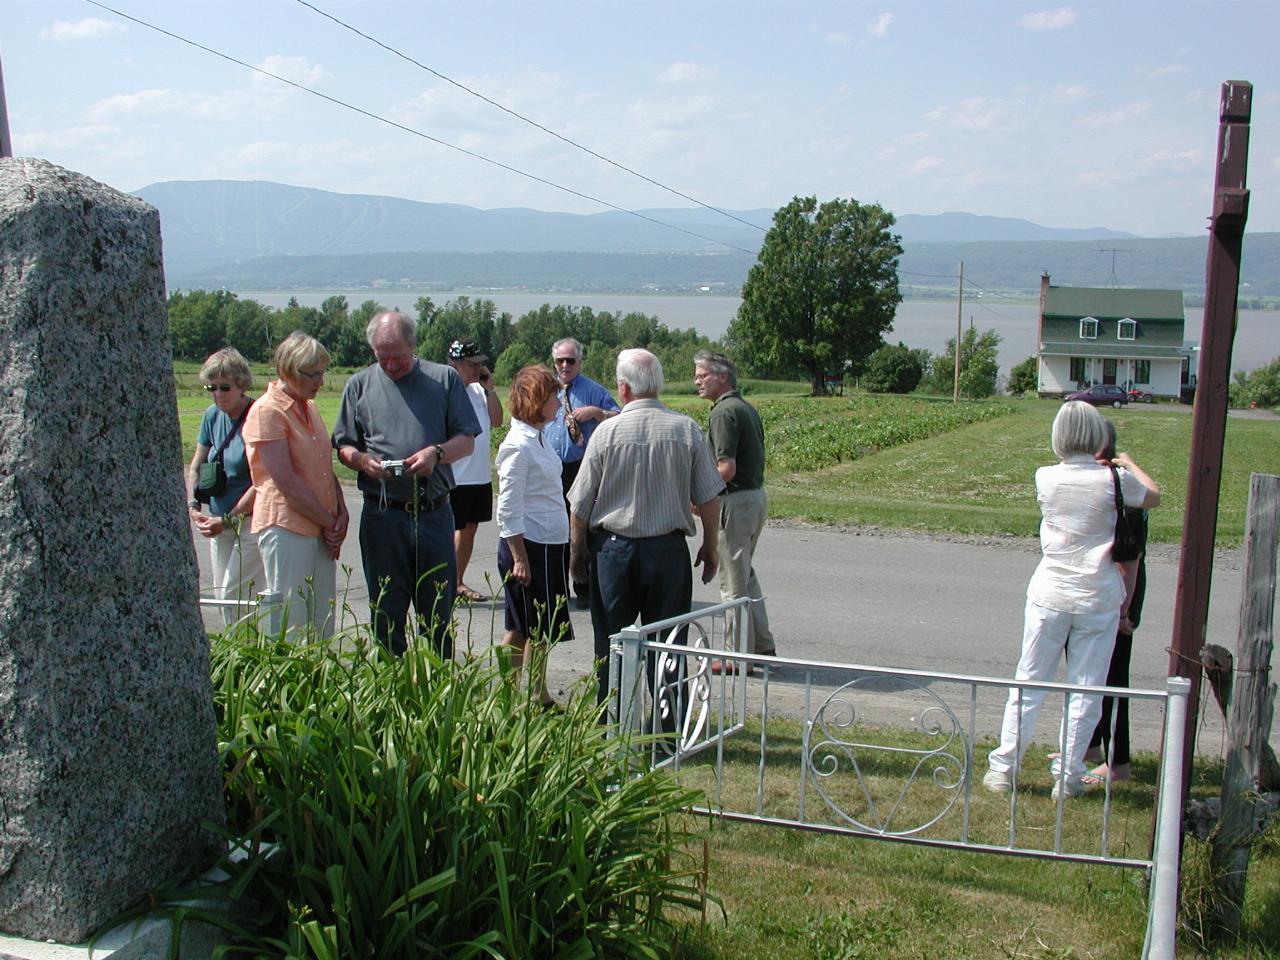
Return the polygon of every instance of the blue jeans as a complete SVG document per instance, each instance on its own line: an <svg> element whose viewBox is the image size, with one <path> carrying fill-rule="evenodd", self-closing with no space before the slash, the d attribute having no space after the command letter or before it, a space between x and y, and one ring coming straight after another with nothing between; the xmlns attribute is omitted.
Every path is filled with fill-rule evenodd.
<svg viewBox="0 0 1280 960"><path fill-rule="evenodd" d="M431 641L436 650L446 658L452 656L451 616L456 588L456 561L453 517L447 501L439 508L415 515L403 509L389 506L381 510L375 501L366 500L361 517L359 536L374 631L377 640L398 656L407 649L406 624L410 602L424 626L430 630Z"/></svg>
<svg viewBox="0 0 1280 960"><path fill-rule="evenodd" d="M594 650L598 663L598 702L604 703L608 695L608 649L610 636L639 619L642 625L686 613L690 610L693 584L691 563L685 535L680 531L648 538L630 538L600 530L592 532L590 543L592 588L590 598L594 638ZM656 658L650 655L647 671L650 692L655 689ZM683 645L688 631L681 630L675 641ZM664 678L665 684L676 678Z"/></svg>

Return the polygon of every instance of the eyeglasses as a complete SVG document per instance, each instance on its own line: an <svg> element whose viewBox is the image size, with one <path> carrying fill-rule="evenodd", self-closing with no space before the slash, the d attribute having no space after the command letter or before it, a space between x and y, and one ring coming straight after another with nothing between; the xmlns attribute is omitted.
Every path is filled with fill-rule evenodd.
<svg viewBox="0 0 1280 960"><path fill-rule="evenodd" d="M204 389L209 392L229 392L234 389L233 385L227 384L205 384Z"/></svg>
<svg viewBox="0 0 1280 960"><path fill-rule="evenodd" d="M557 357L553 359L556 365L566 364L567 365L574 365L578 363L578 358L574 357Z"/></svg>
<svg viewBox="0 0 1280 960"><path fill-rule="evenodd" d="M299 376L314 381L318 381L323 379L325 375L325 369L312 372L303 370L299 370Z"/></svg>

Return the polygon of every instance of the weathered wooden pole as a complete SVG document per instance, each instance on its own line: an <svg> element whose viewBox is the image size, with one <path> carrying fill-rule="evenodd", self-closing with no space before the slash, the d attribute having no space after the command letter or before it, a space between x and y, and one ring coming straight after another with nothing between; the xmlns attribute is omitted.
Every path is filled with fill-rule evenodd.
<svg viewBox="0 0 1280 960"><path fill-rule="evenodd" d="M960 395L961 354L962 330L963 283L964 269L963 261L960 261L958 271L957 331L955 345L954 362L953 403L958 403Z"/></svg>
<svg viewBox="0 0 1280 960"><path fill-rule="evenodd" d="M2 66L0 66L0 158L8 158L13 156L12 144L8 122L7 105L4 88Z"/></svg>
<svg viewBox="0 0 1280 960"><path fill-rule="evenodd" d="M1246 181L1252 84L1231 80L1222 84L1215 187L1206 268L1206 291L1200 347L1201 353L1192 424L1192 437L1186 503L1173 622L1169 675L1187 677L1191 682L1183 760L1184 801L1191 780L1201 672L1198 657L1205 640L1224 443L1232 344L1235 330L1241 252L1248 205Z"/></svg>
<svg viewBox="0 0 1280 960"><path fill-rule="evenodd" d="M1251 843L1259 832L1267 806L1257 803L1263 790L1261 778L1269 738L1276 688L1270 677L1276 580L1277 538L1280 534L1280 477L1255 473L1252 477L1245 537L1244 580L1236 658L1236 675L1227 720L1227 755L1223 778L1221 815L1210 853L1214 876L1219 878L1221 898L1217 900L1217 926L1224 931L1238 932L1243 906Z"/></svg>

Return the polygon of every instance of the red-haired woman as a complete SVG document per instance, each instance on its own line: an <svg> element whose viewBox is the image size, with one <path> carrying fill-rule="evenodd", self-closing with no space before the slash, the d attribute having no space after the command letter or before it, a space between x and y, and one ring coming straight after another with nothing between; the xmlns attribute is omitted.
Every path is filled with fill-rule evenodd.
<svg viewBox="0 0 1280 960"><path fill-rule="evenodd" d="M559 456L543 436L543 428L554 418L559 407L557 379L547 367L534 365L521 369L512 380L509 394L510 428L497 453L496 464L499 481L496 516L499 529L498 568L505 586L505 644L512 648L509 661L514 665L531 663L532 640L553 644L572 635L568 614L565 554L569 539L568 518L564 507ZM533 690L545 707L555 704L545 684L545 659L530 679Z"/></svg>

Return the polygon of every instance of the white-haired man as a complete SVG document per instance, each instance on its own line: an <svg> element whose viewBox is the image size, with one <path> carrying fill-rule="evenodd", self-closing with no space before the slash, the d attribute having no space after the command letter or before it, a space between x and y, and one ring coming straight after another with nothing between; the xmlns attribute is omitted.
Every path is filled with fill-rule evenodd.
<svg viewBox="0 0 1280 960"><path fill-rule="evenodd" d="M608 637L636 621L652 622L689 612L692 596L692 573L686 538L696 534L689 506L692 502L701 522L702 540L696 557L705 584L716 575L720 493L724 486L698 424L686 415L670 410L656 398L663 387L663 370L657 357L645 349L631 349L620 352L616 369L617 389L623 401L622 413L598 426L569 495L571 528L570 569L575 580L588 580L598 674L598 697L601 703L608 697ZM649 686L654 689L653 661L649 665Z"/></svg>

